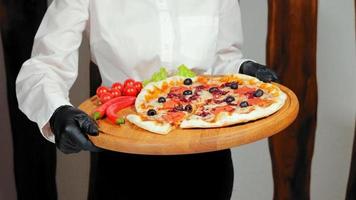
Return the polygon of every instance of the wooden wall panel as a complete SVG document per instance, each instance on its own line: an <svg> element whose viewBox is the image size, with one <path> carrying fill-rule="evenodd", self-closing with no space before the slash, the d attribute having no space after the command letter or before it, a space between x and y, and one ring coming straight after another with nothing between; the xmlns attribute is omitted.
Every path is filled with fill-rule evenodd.
<svg viewBox="0 0 356 200"><path fill-rule="evenodd" d="M348 184L347 189L346 198L344 199L348 200L352 200L356 199L356 118L355 121L355 128L354 139L352 155L350 169ZM355 31L356 29L356 0L354 1L355 17ZM355 36L355 40L356 42L356 38Z"/></svg>
<svg viewBox="0 0 356 200"><path fill-rule="evenodd" d="M274 69L278 74L282 83L294 91L298 97L300 102L300 112L295 122L288 128L284 131L269 139L269 144L272 161L274 184L274 199L302 200L306 199L310 199L310 180L311 164L313 153L316 123L317 103L316 62L317 13L317 0L299 1L301 0L268 0L268 26L267 49L267 65Z"/></svg>

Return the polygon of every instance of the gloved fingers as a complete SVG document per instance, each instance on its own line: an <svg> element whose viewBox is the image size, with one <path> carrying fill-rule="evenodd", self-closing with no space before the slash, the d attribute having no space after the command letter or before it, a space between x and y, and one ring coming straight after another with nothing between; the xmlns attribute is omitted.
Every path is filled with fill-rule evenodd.
<svg viewBox="0 0 356 200"><path fill-rule="evenodd" d="M262 81L265 82L269 82L274 81L278 79L276 74L272 71L268 69L258 69L256 73L256 78L257 78Z"/></svg>
<svg viewBox="0 0 356 200"><path fill-rule="evenodd" d="M81 149L85 150L92 151L96 152L101 151L100 149L94 146L92 142L87 138L89 137L78 128L80 127L73 127L73 129L71 133L71 136L72 138Z"/></svg>
<svg viewBox="0 0 356 200"><path fill-rule="evenodd" d="M274 71L270 70L270 71L272 75L272 81L274 82L279 81L278 77L276 73Z"/></svg>
<svg viewBox="0 0 356 200"><path fill-rule="evenodd" d="M99 134L99 132L97 124L95 122L91 122L93 123L90 123L89 127L88 125L87 133L92 136L98 136Z"/></svg>
<svg viewBox="0 0 356 200"><path fill-rule="evenodd" d="M82 132L86 133L93 136L97 136L99 133L99 131L96 123L90 117L85 114L84 114L77 117L76 120Z"/></svg>
<svg viewBox="0 0 356 200"><path fill-rule="evenodd" d="M82 149L79 146L74 143L68 133L65 133L60 136L62 137L58 139L58 141L56 137L56 145L59 150L66 154L75 153L79 152Z"/></svg>

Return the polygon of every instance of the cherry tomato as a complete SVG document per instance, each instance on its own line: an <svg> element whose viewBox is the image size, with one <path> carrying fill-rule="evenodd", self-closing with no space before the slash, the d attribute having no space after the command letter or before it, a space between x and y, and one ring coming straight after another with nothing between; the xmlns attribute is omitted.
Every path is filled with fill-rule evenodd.
<svg viewBox="0 0 356 200"><path fill-rule="evenodd" d="M99 97L102 104L103 103L104 103L112 99L113 98L114 98L113 94L112 94L108 92L109 93L104 93Z"/></svg>
<svg viewBox="0 0 356 200"><path fill-rule="evenodd" d="M131 86L126 86L128 87L125 87L123 91L123 95L128 96L136 96L138 93L137 89L135 87Z"/></svg>
<svg viewBox="0 0 356 200"><path fill-rule="evenodd" d="M129 86L133 86L135 82L136 81L132 79L129 79L125 80L124 84L124 88L128 87Z"/></svg>
<svg viewBox="0 0 356 200"><path fill-rule="evenodd" d="M137 81L137 83L136 81L133 85L133 87L135 87L138 92L140 92L142 88L142 83Z"/></svg>
<svg viewBox="0 0 356 200"><path fill-rule="evenodd" d="M116 82L114 83L113 83L111 87L113 89L117 89L121 91L119 92L122 92L124 87L123 86L120 82Z"/></svg>
<svg viewBox="0 0 356 200"><path fill-rule="evenodd" d="M111 89L110 92L113 96L114 98L117 97L121 96L121 91L118 89Z"/></svg>
<svg viewBox="0 0 356 200"><path fill-rule="evenodd" d="M99 98L102 94L107 93L108 93L110 89L108 87L104 86L101 86L97 88L96 93Z"/></svg>

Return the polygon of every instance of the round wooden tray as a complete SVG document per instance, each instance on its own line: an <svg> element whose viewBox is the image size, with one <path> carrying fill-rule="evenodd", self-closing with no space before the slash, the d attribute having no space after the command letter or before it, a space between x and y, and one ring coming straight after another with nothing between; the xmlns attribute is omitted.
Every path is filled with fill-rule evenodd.
<svg viewBox="0 0 356 200"><path fill-rule="evenodd" d="M127 121L125 124L119 126L113 124L106 120L98 120L98 123L100 132L99 136L90 136L90 140L97 146L106 149L114 151L138 154L157 155L172 155L198 153L214 151L231 148L250 143L269 137L281 131L290 125L295 119L298 113L299 105L296 95L289 89L281 85L277 85L287 94L287 99L285 104L279 111L268 117L242 124L227 127L203 129L176 129L166 135L161 135L149 132L134 125ZM95 102L97 97L92 97L84 102L78 107L90 115L96 107ZM134 112L134 106L123 110L118 113L123 116Z"/></svg>

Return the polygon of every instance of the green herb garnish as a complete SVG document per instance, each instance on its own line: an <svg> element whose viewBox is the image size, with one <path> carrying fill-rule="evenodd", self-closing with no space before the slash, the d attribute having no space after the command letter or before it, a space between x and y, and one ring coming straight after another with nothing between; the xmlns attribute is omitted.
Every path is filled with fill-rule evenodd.
<svg viewBox="0 0 356 200"><path fill-rule="evenodd" d="M179 66L178 69L177 74L175 75L184 76L182 77L192 78L196 76L196 74L186 66L183 64Z"/></svg>

